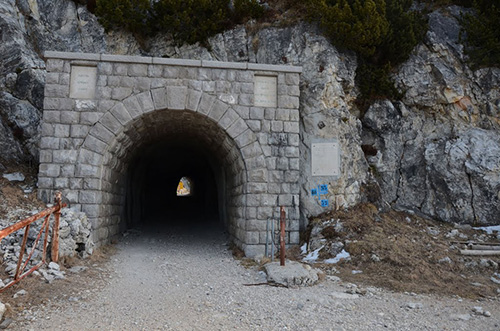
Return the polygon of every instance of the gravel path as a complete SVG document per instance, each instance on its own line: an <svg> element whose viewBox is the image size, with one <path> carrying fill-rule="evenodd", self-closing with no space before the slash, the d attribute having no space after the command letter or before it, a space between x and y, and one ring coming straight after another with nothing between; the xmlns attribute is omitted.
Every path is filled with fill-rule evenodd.
<svg viewBox="0 0 500 331"><path fill-rule="evenodd" d="M80 297L60 298L31 312L28 320L15 322L10 328L26 330L380 330L500 330L500 303L496 300L472 301L455 298L442 298L430 296L395 293L369 287L366 295L356 295L346 293L353 285L327 280L310 288L283 288L268 286L244 286L243 284L264 282L263 275L255 269L246 269L233 258L228 248L226 239L219 229L200 229L193 233L153 231L132 232L118 244L118 251L112 259L107 271L109 282L93 289L93 280L89 279L89 290ZM483 310L491 312L491 318L473 313L474 306L481 306Z"/></svg>

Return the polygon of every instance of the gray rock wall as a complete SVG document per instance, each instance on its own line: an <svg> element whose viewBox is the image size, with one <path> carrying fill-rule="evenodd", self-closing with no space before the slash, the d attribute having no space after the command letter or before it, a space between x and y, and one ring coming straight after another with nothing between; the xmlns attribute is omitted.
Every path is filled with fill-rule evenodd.
<svg viewBox="0 0 500 331"><path fill-rule="evenodd" d="M499 223L500 201L500 119L498 115L500 103L500 68L489 68L472 71L464 61L463 46L458 43L459 26L457 18L460 12L458 7L452 7L444 11L431 13L429 22L430 28L424 42L415 49L410 59L402 65L395 77L398 87L407 92L402 102L394 104L388 101L378 102L372 105L363 119L364 128L363 137L364 144L372 147L378 152L367 157L373 173L380 185L383 201L392 207L413 211L445 221L462 223L481 224Z"/></svg>

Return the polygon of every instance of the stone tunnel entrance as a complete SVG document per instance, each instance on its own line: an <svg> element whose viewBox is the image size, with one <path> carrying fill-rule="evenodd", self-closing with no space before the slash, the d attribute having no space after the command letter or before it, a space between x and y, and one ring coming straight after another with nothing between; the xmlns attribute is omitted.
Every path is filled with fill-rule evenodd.
<svg viewBox="0 0 500 331"><path fill-rule="evenodd" d="M171 111L165 110L140 119L135 126L156 127L156 129L143 131L148 133L148 138L141 137L133 146L125 180L125 201L123 215L128 227L144 226L167 227L177 228L181 226L196 227L219 225L229 226L229 215L237 213L235 209L237 204L234 200L238 197L242 180L241 176L245 174L244 164L235 143L213 122L198 114L184 111ZM189 195L178 195L177 189L182 178L189 178Z"/></svg>
<svg viewBox="0 0 500 331"><path fill-rule="evenodd" d="M188 221L210 221L224 225L234 243L251 256L264 253L267 220L279 219L279 205L286 206L288 214L286 241L291 245L299 242L299 83L300 67L224 62L76 53L46 52L47 66L42 133L40 144L39 197L49 202L55 190L60 190L73 208L85 212L92 222L94 243L103 244L129 227L148 224L182 224ZM182 177L189 180L190 194L182 196L175 194Z"/></svg>

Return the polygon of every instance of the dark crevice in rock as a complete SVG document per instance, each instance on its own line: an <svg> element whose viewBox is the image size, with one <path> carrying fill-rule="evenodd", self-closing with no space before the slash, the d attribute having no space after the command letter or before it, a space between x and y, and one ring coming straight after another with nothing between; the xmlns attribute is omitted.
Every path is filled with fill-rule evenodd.
<svg viewBox="0 0 500 331"><path fill-rule="evenodd" d="M403 173L402 165L405 154L406 146L408 141L404 141L401 155L399 160L398 171L399 172L398 181L396 186L396 190L395 194L396 196L394 200L393 200L391 204L393 205L396 204L399 199L399 194L401 187L402 183Z"/></svg>
<svg viewBox="0 0 500 331"><path fill-rule="evenodd" d="M478 224L478 220L477 215L475 210L474 201L474 192L472 180L472 177L470 173L466 171L466 172L468 179L471 192L471 200L470 202L473 215L473 225L477 225Z"/></svg>

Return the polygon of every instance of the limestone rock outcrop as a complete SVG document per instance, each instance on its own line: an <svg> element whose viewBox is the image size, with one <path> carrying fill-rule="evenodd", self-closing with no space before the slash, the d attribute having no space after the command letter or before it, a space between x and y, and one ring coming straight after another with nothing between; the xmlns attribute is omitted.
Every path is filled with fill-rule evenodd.
<svg viewBox="0 0 500 331"><path fill-rule="evenodd" d="M431 13L429 21L429 31L424 42L415 49L410 59L402 65L395 77L399 88L407 92L402 102L393 103L384 101L374 103L364 116L363 144L371 147L372 154L366 157L381 188L382 200L393 207L408 210L449 222L480 224L499 223L500 201L500 119L498 115L500 102L500 69L494 68L471 70L464 60L463 47L458 42L459 25L457 20L460 10L455 6L445 11Z"/></svg>

